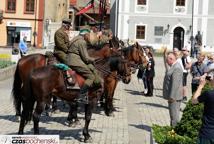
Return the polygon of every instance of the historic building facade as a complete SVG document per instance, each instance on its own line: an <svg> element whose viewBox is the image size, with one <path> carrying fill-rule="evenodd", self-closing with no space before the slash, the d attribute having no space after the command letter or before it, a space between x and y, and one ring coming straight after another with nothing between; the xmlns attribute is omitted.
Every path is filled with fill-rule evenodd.
<svg viewBox="0 0 214 144"><path fill-rule="evenodd" d="M24 0L20 1L16 0L2 0L0 6L0 10L4 11L3 12L3 20L1 24L0 25L0 32L1 30L0 37L0 46L14 46L18 44L20 40L21 39L25 36L27 36L27 40L29 44L30 43L35 46L39 46L42 42L43 26L44 2L43 0Z"/></svg>
<svg viewBox="0 0 214 144"><path fill-rule="evenodd" d="M2 0L0 6L0 46L7 47L14 46L16 47L20 40L25 36L27 36L27 42L35 47L43 47L48 44L48 40L49 41L53 42L53 36L56 29L60 27L62 19L68 17L68 12L70 0Z"/></svg>
<svg viewBox="0 0 214 144"><path fill-rule="evenodd" d="M156 49L157 49L164 45L170 48L177 47L180 49L189 41L191 36L195 36L200 31L202 38L202 44L205 49L214 49L214 39L212 36L214 32L214 0L125 0L111 0L111 25L112 29L117 36L122 39L126 39L135 40L144 45L152 45Z"/></svg>

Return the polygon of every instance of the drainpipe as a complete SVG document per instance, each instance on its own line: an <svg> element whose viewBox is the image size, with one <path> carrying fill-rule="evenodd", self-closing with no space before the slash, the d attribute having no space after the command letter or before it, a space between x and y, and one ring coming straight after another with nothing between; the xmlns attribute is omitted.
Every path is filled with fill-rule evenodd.
<svg viewBox="0 0 214 144"><path fill-rule="evenodd" d="M193 44L194 40L193 33L193 29L194 25L193 27L194 13L194 0L192 0L192 20L191 18L192 22L191 20L192 24L191 35L191 57L194 57L194 42Z"/></svg>
<svg viewBox="0 0 214 144"><path fill-rule="evenodd" d="M37 0L35 0L35 13L34 26L33 38L34 37L33 47L36 47L36 34L37 36L36 30L36 26L37 12Z"/></svg>

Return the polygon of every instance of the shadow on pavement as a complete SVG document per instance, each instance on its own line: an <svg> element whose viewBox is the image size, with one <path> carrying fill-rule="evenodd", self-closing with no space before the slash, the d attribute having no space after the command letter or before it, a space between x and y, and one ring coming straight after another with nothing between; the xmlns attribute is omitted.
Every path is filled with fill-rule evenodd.
<svg viewBox="0 0 214 144"><path fill-rule="evenodd" d="M153 103L141 102L142 103L137 103L138 105L142 104L145 105L152 106L160 108L164 108L168 109L168 107L160 104Z"/></svg>
<svg viewBox="0 0 214 144"><path fill-rule="evenodd" d="M136 128L145 130L149 132L151 132L151 127L147 125L141 124L142 125L128 124L131 126L136 127Z"/></svg>
<svg viewBox="0 0 214 144"><path fill-rule="evenodd" d="M133 90L127 89L123 89L130 94L132 94L134 96L138 95L139 96L143 95L141 93L141 92Z"/></svg>

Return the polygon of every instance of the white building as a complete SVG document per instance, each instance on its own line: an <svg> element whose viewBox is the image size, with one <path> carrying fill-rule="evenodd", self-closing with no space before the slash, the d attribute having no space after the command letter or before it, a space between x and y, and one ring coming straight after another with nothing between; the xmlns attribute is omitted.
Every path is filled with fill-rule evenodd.
<svg viewBox="0 0 214 144"><path fill-rule="evenodd" d="M199 30L202 35L202 42L204 50L214 50L214 36L213 38L214 30L214 0L111 0L111 27L114 33L121 39L127 39L139 41L138 42L143 45L151 45L156 49L160 48L164 45L170 48L177 47L180 49L185 45L190 38L191 34L195 37Z"/></svg>

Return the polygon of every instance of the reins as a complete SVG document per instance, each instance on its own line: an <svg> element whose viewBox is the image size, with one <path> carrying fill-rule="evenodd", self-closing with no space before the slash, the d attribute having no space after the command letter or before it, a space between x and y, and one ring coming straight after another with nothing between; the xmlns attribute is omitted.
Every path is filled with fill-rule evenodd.
<svg viewBox="0 0 214 144"><path fill-rule="evenodd" d="M114 78L119 80L124 79L122 78L127 76L128 75L122 76L120 74L114 75L112 75L112 71L106 69L105 66L106 65L100 66L97 64L103 61L105 61L109 58L98 58L100 59L96 59L95 62L95 68L104 74L108 75Z"/></svg>

